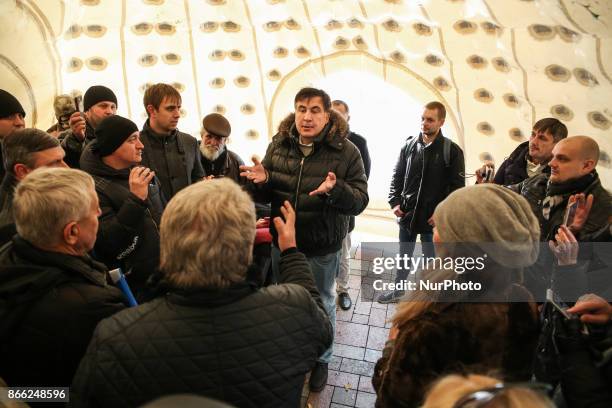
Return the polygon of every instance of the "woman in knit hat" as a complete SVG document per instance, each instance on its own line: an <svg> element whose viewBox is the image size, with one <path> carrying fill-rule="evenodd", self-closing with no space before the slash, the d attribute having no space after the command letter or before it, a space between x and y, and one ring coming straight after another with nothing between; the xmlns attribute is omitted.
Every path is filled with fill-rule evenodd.
<svg viewBox="0 0 612 408"><path fill-rule="evenodd" d="M378 395L376 407L400 406L415 407L421 404L428 387L440 376L455 372L485 373L496 371L504 381L529 380L538 332L537 312L530 293L520 285L521 269L535 262L539 249L539 225L526 200L511 191L493 184L482 184L457 190L440 203L434 212L436 256L444 262L432 262L436 266L425 271L421 279L426 285L420 285L397 307L389 340L381 358L376 365L373 382Z"/></svg>

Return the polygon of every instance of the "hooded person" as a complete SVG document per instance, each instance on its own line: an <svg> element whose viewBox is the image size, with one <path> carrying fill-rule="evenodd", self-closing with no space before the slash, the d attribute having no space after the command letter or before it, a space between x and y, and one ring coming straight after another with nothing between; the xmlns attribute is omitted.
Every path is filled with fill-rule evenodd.
<svg viewBox="0 0 612 408"><path fill-rule="evenodd" d="M19 101L10 93L0 88L0 143L7 136L11 134L16 130L21 129L25 127L25 123L24 119L26 115L25 111ZM3 148L1 143L0 146L0 163L3 163L0 167L0 182L5 174L5 169L3 155Z"/></svg>
<svg viewBox="0 0 612 408"><path fill-rule="evenodd" d="M96 138L84 151L80 161L81 168L94 178L102 212L95 250L95 255L110 268L122 267L130 285L137 295L144 293L144 286L149 276L156 270L159 259L159 238L158 225L165 205L155 173L149 169L138 165L142 159L143 146L140 141L138 128L132 121L115 114L103 120L96 130Z"/></svg>
<svg viewBox="0 0 612 408"><path fill-rule="evenodd" d="M399 406L419 406L427 389L436 378L447 373L465 370L476 373L486 373L496 369L506 381L529 380L538 334L537 312L530 293L519 284L522 269L535 261L539 252L539 229L537 220L525 199L502 187L491 184L482 184L457 190L437 206L433 216L435 225L433 238L436 245L436 261L431 269L425 271L415 290L400 304L394 317L390 336L381 359L377 362L373 382L378 398L376 407ZM447 290L435 284L451 282Z"/></svg>

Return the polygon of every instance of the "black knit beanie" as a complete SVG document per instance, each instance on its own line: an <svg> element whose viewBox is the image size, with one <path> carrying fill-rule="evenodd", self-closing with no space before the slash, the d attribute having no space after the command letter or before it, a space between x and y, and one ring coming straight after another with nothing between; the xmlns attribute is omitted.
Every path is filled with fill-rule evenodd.
<svg viewBox="0 0 612 408"><path fill-rule="evenodd" d="M98 85L96 86L92 86L88 89L84 95L83 100L83 107L84 111L89 110L93 106L100 102L107 101L114 102L117 106L117 100L116 96L112 90L104 86Z"/></svg>
<svg viewBox="0 0 612 408"><path fill-rule="evenodd" d="M25 112L22 106L18 100L14 96L8 92L4 90L0 89L0 118L5 118L10 116L16 113L21 113L25 118Z"/></svg>
<svg viewBox="0 0 612 408"><path fill-rule="evenodd" d="M104 119L95 130L96 139L93 146L94 150L98 152L101 157L107 156L111 154L121 146L127 139L130 135L139 130L136 124L128 119L115 114Z"/></svg>

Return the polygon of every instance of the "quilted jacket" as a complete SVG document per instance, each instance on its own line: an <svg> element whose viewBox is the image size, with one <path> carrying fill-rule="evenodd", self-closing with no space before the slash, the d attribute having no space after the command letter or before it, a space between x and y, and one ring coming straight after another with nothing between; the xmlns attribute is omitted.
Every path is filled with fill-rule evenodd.
<svg viewBox="0 0 612 408"><path fill-rule="evenodd" d="M332 329L304 255L293 249L284 252L281 258L281 281L279 285L259 289L245 282L226 289L207 289L189 292L172 290L163 297L115 315L99 324L74 380L70 403L76 407L134 407L168 394L188 393L201 395L230 403L238 407L298 407L306 373L312 369L316 360L332 343Z"/></svg>
<svg viewBox="0 0 612 408"><path fill-rule="evenodd" d="M279 132L273 137L262 163L269 176L268 182L259 185L256 200L266 203L271 201L272 217L281 216L280 209L285 199L292 204L296 212L296 236L298 248L308 256L322 256L338 251L347 233L350 215L359 215L366 207L369 201L366 176L362 158L356 146L346 140L348 133L348 125L341 116L332 110L328 124L314 141L314 151L306 158L300 149L294 114L288 115L279 126ZM324 194L312 196L308 194L317 189L327 176L329 172L334 172L337 178L335 187L330 191L328 197ZM274 223L270 223L270 230L276 245L277 235Z"/></svg>

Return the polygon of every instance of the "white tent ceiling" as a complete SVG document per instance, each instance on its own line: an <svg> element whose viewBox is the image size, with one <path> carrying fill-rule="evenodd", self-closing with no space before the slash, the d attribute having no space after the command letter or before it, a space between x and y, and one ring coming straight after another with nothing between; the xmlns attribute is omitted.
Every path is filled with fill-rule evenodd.
<svg viewBox="0 0 612 408"><path fill-rule="evenodd" d="M444 130L464 147L468 172L477 167L483 158L491 157L499 164L518 142L528 137L532 124L541 117L554 116L566 122L571 134L587 134L598 140L603 152L600 170L608 188L612 183L610 155L612 151L612 2L605 0L234 0L17 0L0 2L0 87L16 94L26 108L28 124L45 129L54 122L52 103L54 95L86 90L89 85L103 84L112 88L118 96L120 113L141 124L145 117L141 96L148 83L165 82L173 84L182 92L184 116L178 127L197 136L202 117L213 110L226 114L233 127L231 148L246 158L255 153L261 155L281 118L292 110L292 100L297 89L307 85L325 86L335 98L346 99L352 109L352 126L367 137L379 173L373 206L383 208L386 182L398 147L409 134L418 132L419 107L431 100L442 100L450 111Z"/></svg>

